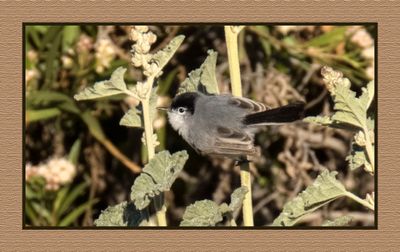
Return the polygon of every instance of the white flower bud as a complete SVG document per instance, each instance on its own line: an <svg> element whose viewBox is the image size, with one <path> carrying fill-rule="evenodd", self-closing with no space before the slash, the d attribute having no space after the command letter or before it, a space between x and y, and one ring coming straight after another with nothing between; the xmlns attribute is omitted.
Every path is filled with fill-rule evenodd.
<svg viewBox="0 0 400 252"><path fill-rule="evenodd" d="M139 39L142 35L140 32L134 29L131 29L131 33L130 36L131 40L136 41L140 40Z"/></svg>
<svg viewBox="0 0 400 252"><path fill-rule="evenodd" d="M151 32L149 32L143 36L144 40L145 40L150 44L151 44L155 43L157 38L155 34L150 31Z"/></svg>
<svg viewBox="0 0 400 252"><path fill-rule="evenodd" d="M62 63L65 69L71 69L73 65L73 61L71 57L63 55L61 58Z"/></svg>
<svg viewBox="0 0 400 252"><path fill-rule="evenodd" d="M142 52L143 54L147 54L150 50L150 44L145 42L143 42L139 44Z"/></svg>
<svg viewBox="0 0 400 252"><path fill-rule="evenodd" d="M134 53L132 58L131 60L134 66L136 67L140 67L142 64L142 58L140 54L136 53Z"/></svg>
<svg viewBox="0 0 400 252"><path fill-rule="evenodd" d="M134 29L142 33L146 33L148 30L149 29L148 26L142 26L138 25L140 26L134 26Z"/></svg>
<svg viewBox="0 0 400 252"><path fill-rule="evenodd" d="M31 61L35 63L38 61L38 54L37 52L33 50L29 50L27 53L27 58Z"/></svg>

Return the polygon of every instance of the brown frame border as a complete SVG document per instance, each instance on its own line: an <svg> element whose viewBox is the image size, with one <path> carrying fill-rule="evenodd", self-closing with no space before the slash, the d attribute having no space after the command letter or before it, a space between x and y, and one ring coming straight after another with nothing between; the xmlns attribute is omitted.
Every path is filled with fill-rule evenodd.
<svg viewBox="0 0 400 252"><path fill-rule="evenodd" d="M34 1L25 2L0 0L1 7L0 16L2 40L0 45L0 70L3 95L0 101L0 112L3 149L1 153L0 183L2 187L1 194L1 206L0 242L1 248L16 250L28 249L33 250L76 249L122 250L143 249L152 250L210 250L218 248L226 250L279 250L291 248L310 250L322 250L331 247L344 250L357 249L367 249L376 250L384 248L393 250L400 245L399 232L399 197L396 190L398 170L395 165L400 135L394 131L399 123L397 109L399 86L395 84L398 76L396 69L400 56L398 51L394 50L399 40L400 3L362 0L352 1L316 1L312 0L300 1L259 1L255 0L239 1L184 1L149 1L143 0L110 2L106 0L78 1ZM383 169L379 171L379 230L254 230L150 230L146 229L136 230L25 230L21 229L22 211L21 207L22 183L21 171L22 157L22 125L21 120L23 114L22 101L21 69L22 50L22 22L148 22L266 22L270 23L285 22L377 22L379 26L379 42L378 55L380 84L377 89L379 108L379 147L377 154Z"/></svg>

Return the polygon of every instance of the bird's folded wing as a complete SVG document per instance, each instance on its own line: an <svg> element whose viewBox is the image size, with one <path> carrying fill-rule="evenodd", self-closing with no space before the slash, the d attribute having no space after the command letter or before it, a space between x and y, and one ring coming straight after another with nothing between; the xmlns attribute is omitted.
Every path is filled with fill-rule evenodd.
<svg viewBox="0 0 400 252"><path fill-rule="evenodd" d="M231 105L233 105L249 111L249 113L255 113L264 111L270 108L261 103L253 101L253 100L242 97L231 97L228 102Z"/></svg>
<svg viewBox="0 0 400 252"><path fill-rule="evenodd" d="M256 153L256 150L253 144L252 138L246 133L242 131L237 131L224 127L218 127L217 129L213 152L217 154L236 155L252 155Z"/></svg>

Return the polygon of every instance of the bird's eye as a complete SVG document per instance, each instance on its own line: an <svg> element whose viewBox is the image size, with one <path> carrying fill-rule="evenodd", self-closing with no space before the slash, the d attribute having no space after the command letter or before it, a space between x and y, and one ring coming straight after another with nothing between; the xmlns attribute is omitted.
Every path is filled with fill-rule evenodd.
<svg viewBox="0 0 400 252"><path fill-rule="evenodd" d="M177 110L179 115L180 113L181 115L185 113L186 109L182 107L179 107Z"/></svg>

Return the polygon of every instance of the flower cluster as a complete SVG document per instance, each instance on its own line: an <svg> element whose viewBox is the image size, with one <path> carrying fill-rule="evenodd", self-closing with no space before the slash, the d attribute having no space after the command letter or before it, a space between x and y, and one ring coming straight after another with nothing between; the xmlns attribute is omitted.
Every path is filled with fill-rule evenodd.
<svg viewBox="0 0 400 252"><path fill-rule="evenodd" d="M335 95L335 90L337 85L341 85L345 87L350 87L351 85L349 79L345 78L343 78L343 74L342 73L338 71L334 71L331 67L326 67L326 66L321 69L321 74L322 72L324 82L329 92L333 95Z"/></svg>
<svg viewBox="0 0 400 252"><path fill-rule="evenodd" d="M150 31L149 30L148 26L134 26L131 30L131 40L135 42L132 46L132 62L135 67L143 67L143 72L145 76L150 76L154 75L159 71L159 67L155 62L151 62L152 56L149 52L152 44L154 44L157 38L155 34Z"/></svg>
<svg viewBox="0 0 400 252"><path fill-rule="evenodd" d="M38 166L34 166L28 163L25 168L26 178L25 176L26 181L30 181L34 177L36 176L44 178L46 182L45 189L51 191L55 191L59 189L61 185L71 183L76 174L76 167L70 162L64 158L51 158L48 162L43 164L39 164Z"/></svg>
<svg viewBox="0 0 400 252"><path fill-rule="evenodd" d="M111 40L107 38L104 38L97 41L95 47L95 51L96 51L95 55L96 59L96 72L98 73L102 73L106 70L105 69L109 68L112 61L116 56L116 51Z"/></svg>

